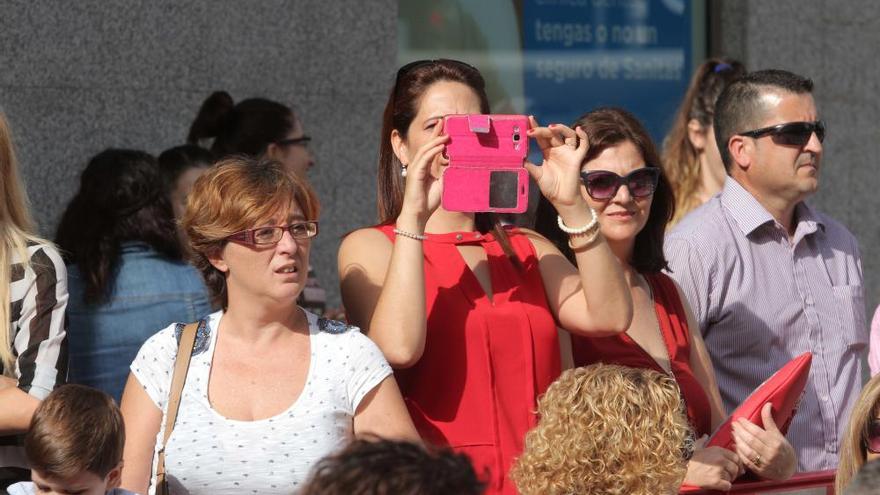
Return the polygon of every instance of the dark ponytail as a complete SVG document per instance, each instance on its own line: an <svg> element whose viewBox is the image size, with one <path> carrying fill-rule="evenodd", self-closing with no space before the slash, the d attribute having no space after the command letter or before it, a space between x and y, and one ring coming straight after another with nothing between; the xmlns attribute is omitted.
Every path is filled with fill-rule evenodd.
<svg viewBox="0 0 880 495"><path fill-rule="evenodd" d="M234 101L230 95L224 91L216 91L209 96L202 104L195 119L190 128L186 143L198 145L203 139L215 138L219 135L229 120L234 109Z"/></svg>
<svg viewBox="0 0 880 495"><path fill-rule="evenodd" d="M283 140L291 133L295 125L296 119L292 109L278 102L262 98L250 98L235 104L231 96L226 91L215 91L204 101L189 131L187 142L191 144L199 144L202 140L213 138L210 149L219 159L231 155L246 155L253 158L261 156L266 150L269 144Z"/></svg>

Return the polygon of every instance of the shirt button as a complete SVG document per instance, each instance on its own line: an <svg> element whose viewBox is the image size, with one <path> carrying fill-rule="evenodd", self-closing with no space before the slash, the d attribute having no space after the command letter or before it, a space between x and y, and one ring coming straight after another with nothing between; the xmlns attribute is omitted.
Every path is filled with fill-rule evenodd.
<svg viewBox="0 0 880 495"><path fill-rule="evenodd" d="M812 298L808 296L806 296L804 300L807 305L812 306L814 302Z"/></svg>
<svg viewBox="0 0 880 495"><path fill-rule="evenodd" d="M459 241L463 239L463 235L461 234L457 234L456 236L456 240L460 240Z"/></svg>

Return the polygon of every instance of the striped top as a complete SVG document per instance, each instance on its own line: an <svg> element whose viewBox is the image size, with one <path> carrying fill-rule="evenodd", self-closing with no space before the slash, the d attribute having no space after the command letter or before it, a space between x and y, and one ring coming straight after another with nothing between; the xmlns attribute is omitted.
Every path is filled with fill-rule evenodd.
<svg viewBox="0 0 880 495"><path fill-rule="evenodd" d="M65 314L68 297L65 265L56 249L50 245L40 244L29 244L27 249L30 261L26 268L14 253L11 270L10 301L11 305L10 318L14 356L16 356L16 369L10 374L17 379L20 390L42 400L58 385L65 381L67 373L67 344ZM0 436L0 467L26 467L23 451L20 446L20 437L10 436ZM0 374L4 371L0 363Z"/></svg>
<svg viewBox="0 0 880 495"><path fill-rule="evenodd" d="M786 436L797 451L800 471L836 469L840 444L851 408L858 397L862 382L862 361L866 353L867 337L861 261L856 239L844 226L800 202L795 209L796 230L792 239L759 202L736 181L728 178L721 193L690 214L668 235L665 247L673 278L679 283L692 307L714 365L724 405L729 412L790 359L808 350L814 355L806 393Z"/></svg>

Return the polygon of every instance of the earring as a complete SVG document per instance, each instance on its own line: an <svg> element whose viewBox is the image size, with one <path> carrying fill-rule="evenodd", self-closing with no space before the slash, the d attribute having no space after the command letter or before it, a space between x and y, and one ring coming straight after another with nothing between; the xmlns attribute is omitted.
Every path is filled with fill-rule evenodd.
<svg viewBox="0 0 880 495"><path fill-rule="evenodd" d="M406 178L407 174L407 165L401 165L401 177Z"/></svg>

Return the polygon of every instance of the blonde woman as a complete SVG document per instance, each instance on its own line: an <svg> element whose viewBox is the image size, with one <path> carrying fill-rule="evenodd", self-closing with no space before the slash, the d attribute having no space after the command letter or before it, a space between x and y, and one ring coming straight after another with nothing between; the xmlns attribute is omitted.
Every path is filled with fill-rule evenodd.
<svg viewBox="0 0 880 495"><path fill-rule="evenodd" d="M663 144L662 161L664 172L670 181L675 199L675 213L670 222L671 226L720 191L727 175L715 140L713 120L716 99L729 83L745 74L746 70L742 63L728 58L712 58L707 60L696 69L689 87L677 112L672 127Z"/></svg>
<svg viewBox="0 0 880 495"><path fill-rule="evenodd" d="M603 495L608 494L655 495L676 493L687 471L685 456L690 436L690 428L681 405L679 388L672 377L652 370L614 365L595 364L590 366L565 371L547 390L538 404L539 424L526 435L524 454L517 460L511 475L522 495Z"/></svg>
<svg viewBox="0 0 880 495"><path fill-rule="evenodd" d="M27 430L33 413L40 401L65 379L67 372L66 338L64 314L68 298L65 267L58 253L52 245L32 234L33 226L27 207L27 199L19 177L9 126L0 112L0 245L0 349L0 456L0 493L11 483L30 479L24 453L15 436Z"/></svg>
<svg viewBox="0 0 880 495"><path fill-rule="evenodd" d="M880 459L880 375L876 375L865 384L858 400L851 412L848 427L842 441L840 452L839 463L835 485L835 493L842 494L853 478L866 462Z"/></svg>

